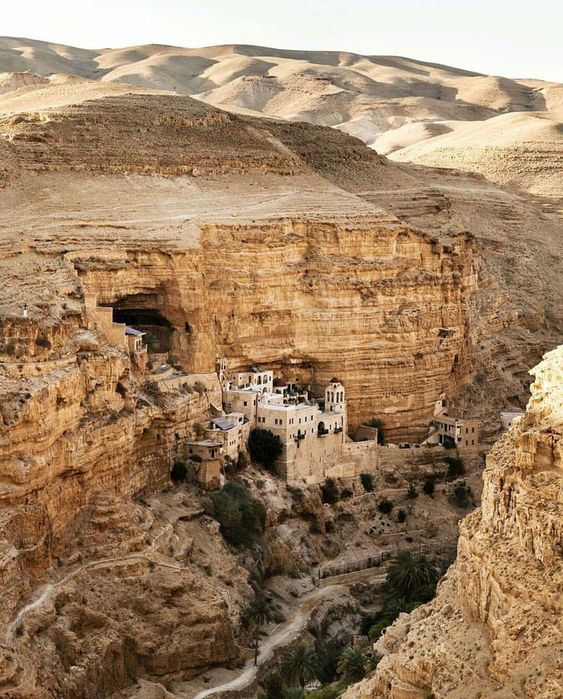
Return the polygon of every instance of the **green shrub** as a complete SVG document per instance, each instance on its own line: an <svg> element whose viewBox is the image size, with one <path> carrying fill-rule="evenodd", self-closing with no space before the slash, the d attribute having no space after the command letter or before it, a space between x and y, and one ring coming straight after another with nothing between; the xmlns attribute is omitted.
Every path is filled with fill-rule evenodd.
<svg viewBox="0 0 563 699"><path fill-rule="evenodd" d="M258 463L270 471L274 471L275 463L277 459L281 456L283 449L283 444L279 436L274 434L269 430L254 428L250 433L248 443L248 450L253 461Z"/></svg>
<svg viewBox="0 0 563 699"><path fill-rule="evenodd" d="M340 654L340 648L333 645L327 646L322 640L316 644L319 658L319 664L317 674L318 680L323 684L327 684L333 681L337 673L337 666ZM320 635L322 636L322 631L320 631Z"/></svg>
<svg viewBox="0 0 563 699"><path fill-rule="evenodd" d="M418 496L418 491L414 483L412 482L411 482L408 489L407 494L407 498L410 499L416 499Z"/></svg>
<svg viewBox="0 0 563 699"><path fill-rule="evenodd" d="M302 689L307 682L315 678L318 671L318 659L313 648L302 642L300 642L289 650L285 655L281 664L282 674L290 686L299 685Z"/></svg>
<svg viewBox="0 0 563 699"><path fill-rule="evenodd" d="M221 531L226 540L235 545L249 545L259 535L263 532L265 521L265 510L261 503L250 496L248 489L241 483L229 481L218 491L212 493L211 498L215 517L221 526Z"/></svg>
<svg viewBox="0 0 563 699"><path fill-rule="evenodd" d="M307 699L337 699L342 692L342 688L336 685L330 685L311 691L306 694Z"/></svg>
<svg viewBox="0 0 563 699"><path fill-rule="evenodd" d="M439 577L439 571L434 562L428 559L423 555L414 555L409 551L400 551L393 559L387 571L386 578L386 589L395 596L410 601L416 600L426 601L429 586L435 586Z"/></svg>
<svg viewBox="0 0 563 699"><path fill-rule="evenodd" d="M374 418L367 423L368 427L373 427L378 429L378 433L377 440L378 444L383 445L385 441L385 435L383 422L378 418Z"/></svg>
<svg viewBox="0 0 563 699"><path fill-rule="evenodd" d="M366 492L373 492L373 478L372 474L365 473L360 474L360 479L363 487Z"/></svg>
<svg viewBox="0 0 563 699"><path fill-rule="evenodd" d="M446 435L443 440L443 447L446 449L455 449L456 447L456 443L454 438L448 435Z"/></svg>
<svg viewBox="0 0 563 699"><path fill-rule="evenodd" d="M451 497L452 502L459 507L464 508L468 508L471 504L471 498L472 492L468 485L463 481L455 485Z"/></svg>
<svg viewBox="0 0 563 699"><path fill-rule="evenodd" d="M184 462L176 461L171 469L170 476L171 480L176 483L181 482L186 480L187 476L187 468Z"/></svg>
<svg viewBox="0 0 563 699"><path fill-rule="evenodd" d="M323 503L328 504L335 504L338 500L338 492L336 484L334 480L328 477L321 486L321 498Z"/></svg>
<svg viewBox="0 0 563 699"><path fill-rule="evenodd" d="M368 635L369 640L374 642L378 640L385 629L391 622L385 619L374 624L369 628Z"/></svg>
<svg viewBox="0 0 563 699"><path fill-rule="evenodd" d="M407 517L407 513L404 509L400 509L397 514L397 522L402 523L406 521Z"/></svg>
<svg viewBox="0 0 563 699"><path fill-rule="evenodd" d="M202 457L200 455L196 454L191 454L190 456L190 460L193 462L198 463L202 463L203 461Z"/></svg>
<svg viewBox="0 0 563 699"><path fill-rule="evenodd" d="M385 498L379 502L377 507L380 512L384 514L388 514L392 511L393 507L393 503L389 500Z"/></svg>
<svg viewBox="0 0 563 699"><path fill-rule="evenodd" d="M338 673L348 682L352 683L360 681L366 675L366 669L367 659L362 649L356 645L345 649L340 656L337 668Z"/></svg>
<svg viewBox="0 0 563 699"><path fill-rule="evenodd" d="M273 672L264 678L261 683L262 689L264 690L263 695L264 699L285 699L285 687L282 679L279 673Z"/></svg>
<svg viewBox="0 0 563 699"><path fill-rule="evenodd" d="M424 493L429 496L432 497L435 491L435 480L433 477L429 477L424 481L423 488Z"/></svg>
<svg viewBox="0 0 563 699"><path fill-rule="evenodd" d="M461 457L458 455L454 457L446 456L444 460L448 466L447 474L446 477L448 481L452 481L459 477L465 473L465 468Z"/></svg>

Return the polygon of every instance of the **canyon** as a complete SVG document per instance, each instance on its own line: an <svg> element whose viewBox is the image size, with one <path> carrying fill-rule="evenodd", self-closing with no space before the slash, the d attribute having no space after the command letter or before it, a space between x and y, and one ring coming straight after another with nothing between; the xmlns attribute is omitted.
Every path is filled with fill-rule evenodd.
<svg viewBox="0 0 563 699"><path fill-rule="evenodd" d="M192 486L172 486L169 472L222 397L216 362L221 357L230 373L257 365L318 391L336 374L346 388L350 428L381 418L389 441L423 439L439 395L447 394L456 410L482 420L485 441L498 435L500 409L524 407L529 392L529 369L561 341L561 219L552 185L549 196L493 182L478 174L391 161L340 129L259 116L258 110L227 111L155 84L128 84L89 75L91 56L75 54L75 77L62 76L71 66L58 65L55 77L17 76L22 69L41 73L40 65L9 65L0 96L0 590L0 694L17 699L192 696L188 683L219 666L234 674L249 653L241 614L253 595L252 562L224 540L204 493ZM516 531L523 511L512 492L550 500L544 524L553 540L544 544L532 517L526 554L553 570L561 515L553 503L558 462L549 460L547 412L559 355L551 354L538 371L535 392L523 425L502 439L488 456L483 508L464 521L457 563L441 586L433 608L414 611L414 629L449 605L450 621L462 627L455 596L479 567L478 532L508 538L518 554ZM366 556L390 546L395 532L386 532L372 496L353 483L348 498L331 509L322 503L318 489L301 488L299 497L270 475L250 470L241 477L267 510L263 562L270 576L303 576L355 546ZM386 657L364 687L348 689L350 696L376 696L379 691L400 699L403 683L447 697L451 685L428 679L434 658L413 670L402 655L404 617L377 643ZM157 331L177 382L159 379L157 360L148 372L89 319L89 299L125 324L148 323ZM399 531L419 545L437 549L455 541L460 510L451 506L446 485L434 503L413 504L413 526ZM498 630L509 602L500 579L494 589L466 589L469 613ZM401 468L381 469L376 494L403 498L410 478L421 470L405 459ZM490 682L504 682L512 652L504 634L523 634L512 626L499 635ZM546 481L537 492L522 485L524 460L533 473L537 452ZM547 660L537 686L547 699L554 675ZM509 442L518 466L505 477ZM476 461L468 477L478 494L480 472ZM546 598L545 619L554 614L554 590Z"/></svg>

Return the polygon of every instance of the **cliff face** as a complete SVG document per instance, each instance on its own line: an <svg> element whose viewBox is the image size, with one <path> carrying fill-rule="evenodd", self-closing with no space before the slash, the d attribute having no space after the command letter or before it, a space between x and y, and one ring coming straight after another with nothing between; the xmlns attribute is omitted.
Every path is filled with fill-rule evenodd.
<svg viewBox="0 0 563 699"><path fill-rule="evenodd" d="M114 255L104 261L92 260L80 275L85 288L97 291L99 303L113 304L129 298L134 305L153 306L172 324L172 351L192 371L212 371L217 353L226 357L231 370L254 364L276 367L320 388L337 374L347 387L351 424L383 412L388 428L416 429L424 424L439 386L456 384L467 369L467 300L475 281L471 242L464 236L447 248L401 225L380 225L367 215L352 221L318 221L287 219L249 224L202 224L198 249L187 253L144 250L141 264L134 254Z"/></svg>
<svg viewBox="0 0 563 699"><path fill-rule="evenodd" d="M25 276L32 262L41 269L47 257L75 285L73 306L79 316L82 293L96 294L99 303L134 312L153 312L170 331L170 349L188 371L213 372L217 353L225 356L231 369L257 364L274 366L320 388L336 373L345 383L350 404L350 424L381 414L390 433L398 437L423 433L437 394L455 391L469 376L469 307L480 264L470 235L460 229L444 241L403 223L376 206L332 184L311 169L325 145L332 158L365 162L375 174L384 166L377 155L354 140L326 128L319 133L325 143L314 145L315 134L306 131L293 141L257 120L242 119L187 99L150 95L112 95L39 113L8 116L0 125L24 174L3 192L13 211L5 224L8 239L19 230L25 243L14 239L12 250L22 250L16 261ZM40 290L13 278L8 298L12 313L19 312L13 288L20 287L19 309L29 291L30 318L42 324L65 302L54 299L47 314ZM18 346L18 328L7 320L4 332L5 344L18 357L38 350ZM24 196L28 202L25 218L15 209ZM68 324L68 305L59 318ZM39 257L27 258L29 245ZM41 212L52 211L48 225ZM165 178L164 174L196 176Z"/></svg>
<svg viewBox="0 0 563 699"><path fill-rule="evenodd" d="M345 696L349 698L389 697L395 699L434 696L438 698L475 697L523 697L553 699L561 696L563 685L563 611L561 593L563 571L563 346L547 354L532 373L535 377L526 414L512 430L499 440L488 456L481 507L462 521L457 559L440 585L436 600L408 615L402 615L376 644L383 657L373 678L351 688Z"/></svg>

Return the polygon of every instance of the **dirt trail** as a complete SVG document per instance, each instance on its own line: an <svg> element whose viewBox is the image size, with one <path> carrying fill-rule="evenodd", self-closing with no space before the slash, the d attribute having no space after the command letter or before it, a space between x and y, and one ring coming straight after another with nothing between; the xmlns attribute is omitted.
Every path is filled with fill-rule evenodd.
<svg viewBox="0 0 563 699"><path fill-rule="evenodd" d="M202 699L209 696L241 691L252 686L256 679L259 667L271 659L275 650L285 647L298 637L307 623L311 613L318 603L340 589L347 590L345 585L333 585L315 589L301 598L297 607L292 611L289 619L285 622L276 626L271 634L262 642L258 658L258 665L254 667L254 659L249 659L238 677L223 684L201 691L195 695L194 699Z"/></svg>
<svg viewBox="0 0 563 699"><path fill-rule="evenodd" d="M168 526L162 529L157 535L146 552L135 554L115 556L87 562L74 569L58 581L54 583L47 584L38 597L20 609L15 618L8 627L5 636L5 644L10 645L13 643L16 630L27 614L32 611L42 606L51 596L54 591L70 580L77 576L85 570L110 565L116 565L133 561L144 560L151 560L149 553L154 552L161 538L166 534L170 533L171 528ZM169 564L163 564L157 560L152 561L159 565L166 565L166 567L174 567ZM176 568L180 570L181 566Z"/></svg>
<svg viewBox="0 0 563 699"><path fill-rule="evenodd" d="M385 575L380 568L369 568L324 579L320 586L302 597L295 608L291 610L288 619L274 628L267 638L262 641L257 666L254 666L253 658L248 661L237 677L221 684L198 692L192 699L204 699L204 697L214 696L218 699L224 695L230 698L247 689L251 689L257 678L258 669L272 658L274 651L278 651L287 646L300 635L307 623L312 612L321 601L339 591L348 591L348 586L366 579L376 579L384 580ZM249 694L241 695L241 699L248 699Z"/></svg>

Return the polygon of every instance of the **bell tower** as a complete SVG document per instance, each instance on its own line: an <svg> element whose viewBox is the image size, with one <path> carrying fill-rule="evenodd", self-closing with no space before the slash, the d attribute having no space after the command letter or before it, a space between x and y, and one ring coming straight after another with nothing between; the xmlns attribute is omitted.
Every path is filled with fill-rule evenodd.
<svg viewBox="0 0 563 699"><path fill-rule="evenodd" d="M345 390L343 385L337 377L331 379L331 381L325 391L325 412L345 413Z"/></svg>

